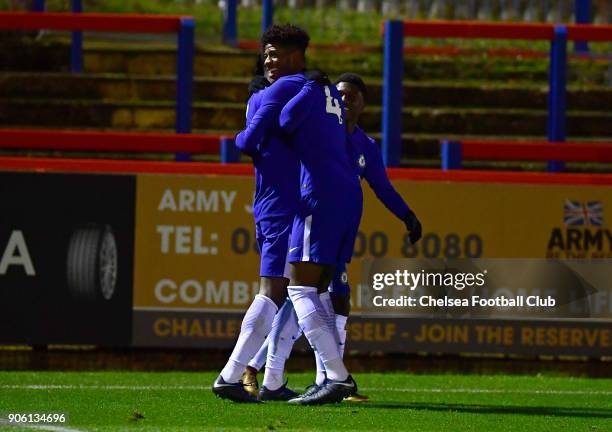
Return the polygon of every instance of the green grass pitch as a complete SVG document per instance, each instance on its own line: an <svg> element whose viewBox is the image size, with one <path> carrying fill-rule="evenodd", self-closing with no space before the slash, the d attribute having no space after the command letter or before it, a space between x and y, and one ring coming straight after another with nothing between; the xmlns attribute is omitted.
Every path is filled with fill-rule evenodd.
<svg viewBox="0 0 612 432"><path fill-rule="evenodd" d="M281 402L252 405L240 405L215 398L209 387L215 377L215 373L137 372L0 372L0 419L0 429L15 430L35 430L6 425L8 413L37 413L64 412L68 414L68 423L55 425L67 430L128 431L174 430L179 431L214 430L384 430L443 431L612 431L612 380L539 376L414 375L402 373L368 374L355 374L361 392L372 399L366 403L343 403L338 405L315 407L288 406ZM289 375L291 386L300 390L311 381L312 373Z"/></svg>

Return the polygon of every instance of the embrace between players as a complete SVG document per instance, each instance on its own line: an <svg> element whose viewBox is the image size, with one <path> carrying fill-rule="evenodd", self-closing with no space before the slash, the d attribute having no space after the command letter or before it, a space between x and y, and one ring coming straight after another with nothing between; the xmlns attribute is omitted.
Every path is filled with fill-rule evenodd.
<svg viewBox="0 0 612 432"><path fill-rule="evenodd" d="M256 182L254 209L257 242L261 253L260 272L260 290L245 314L234 350L211 389L217 396L239 402L253 403L275 400L304 405L337 403L348 397L357 397L357 386L343 362L347 318L350 310L350 290L346 275L346 264L350 261L361 217L363 200L360 179L365 178L379 198L391 212L406 224L412 243L421 237L421 226L415 215L389 182L378 147L356 124L364 106L366 88L360 77L354 74L343 74L334 86L321 71L305 71L305 52L310 38L306 32L292 25L273 25L262 36L264 77L255 77L249 88L251 94L247 105L246 128L236 136L236 145L254 161ZM300 395L288 388L284 376L284 367L294 343L303 332L315 353L317 369L316 382ZM266 364L262 386L258 393L256 373Z"/></svg>

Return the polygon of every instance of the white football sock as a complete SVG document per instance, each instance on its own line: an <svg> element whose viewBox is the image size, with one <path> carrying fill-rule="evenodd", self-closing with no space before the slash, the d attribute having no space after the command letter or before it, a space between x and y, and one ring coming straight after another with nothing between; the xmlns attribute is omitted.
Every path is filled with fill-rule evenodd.
<svg viewBox="0 0 612 432"><path fill-rule="evenodd" d="M278 370L284 370L286 360L289 358L294 343L301 334L301 330L298 324L298 319L292 302L288 299L276 315L273 322L271 331L268 338L269 339L268 354L266 363L267 367Z"/></svg>
<svg viewBox="0 0 612 432"><path fill-rule="evenodd" d="M335 314L336 326L339 338L339 346L340 356L343 357L345 349L346 338L347 336L346 325L348 317L341 315L337 314L336 316Z"/></svg>
<svg viewBox="0 0 612 432"><path fill-rule="evenodd" d="M323 306L325 311L328 315L332 315L334 314L333 303L332 304L330 293L327 291L319 294L319 298Z"/></svg>
<svg viewBox="0 0 612 432"><path fill-rule="evenodd" d="M315 287L293 286L288 286L289 295L293 303L298 318L299 324L310 343L318 352L324 364L327 376L329 379L343 381L348 377L348 373L340 357L337 342L328 324L324 311L324 307L320 300Z"/></svg>
<svg viewBox="0 0 612 432"><path fill-rule="evenodd" d="M314 350L316 365L316 372L315 383L318 385L322 385L324 382L326 377L325 368L324 364L320 356L316 350Z"/></svg>
<svg viewBox="0 0 612 432"><path fill-rule="evenodd" d="M319 293L319 298L324 308L326 317L326 321L329 326L332 315L334 317L333 306L329 292L325 292L320 294ZM325 367L323 361L320 356L316 350L314 350L316 366L316 372L315 383L318 385L322 385L325 380L326 376Z"/></svg>
<svg viewBox="0 0 612 432"><path fill-rule="evenodd" d="M270 390L275 390L284 384L283 375L286 361L289 357L295 341L301 334L293 304L288 298L287 300L276 315L273 322L271 331L268 337L269 342L268 349L268 354L266 362L266 367L263 384Z"/></svg>
<svg viewBox="0 0 612 432"><path fill-rule="evenodd" d="M261 346L271 329L274 317L278 309L274 302L266 296L260 295L256 295L245 315L242 322L240 334L229 360L221 372L221 376L226 382L233 383L238 382L247 364Z"/></svg>
<svg viewBox="0 0 612 432"><path fill-rule="evenodd" d="M281 387L284 383L284 379L283 372L275 369L272 369L266 366L264 375L263 384L268 390L276 390Z"/></svg>
<svg viewBox="0 0 612 432"><path fill-rule="evenodd" d="M326 292L319 294L319 298L324 308L326 316L326 321L330 329L336 340L338 340L336 328L335 313L333 307L333 303L332 303L330 294L327 290Z"/></svg>
<svg viewBox="0 0 612 432"><path fill-rule="evenodd" d="M267 355L269 343L269 338L266 339L261 347L254 357L249 361L248 366L249 366L259 371L262 369L266 362Z"/></svg>

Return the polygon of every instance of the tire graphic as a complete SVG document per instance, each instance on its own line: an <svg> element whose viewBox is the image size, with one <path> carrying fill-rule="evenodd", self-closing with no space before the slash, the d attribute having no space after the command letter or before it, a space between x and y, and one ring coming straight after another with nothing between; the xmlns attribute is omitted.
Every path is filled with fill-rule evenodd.
<svg viewBox="0 0 612 432"><path fill-rule="evenodd" d="M77 298L88 301L94 301L99 298L110 300L115 292L117 277L117 249L114 235L110 225L89 224L78 228L72 233L69 243L67 258L67 280L70 293Z"/></svg>

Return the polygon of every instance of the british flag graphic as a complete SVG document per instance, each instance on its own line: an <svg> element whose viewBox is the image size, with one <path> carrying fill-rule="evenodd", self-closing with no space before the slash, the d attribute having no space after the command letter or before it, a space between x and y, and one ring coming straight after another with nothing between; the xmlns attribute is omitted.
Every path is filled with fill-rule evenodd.
<svg viewBox="0 0 612 432"><path fill-rule="evenodd" d="M600 201L574 201L566 199L564 206L564 224L568 226L590 226L601 227L603 224L603 203Z"/></svg>

